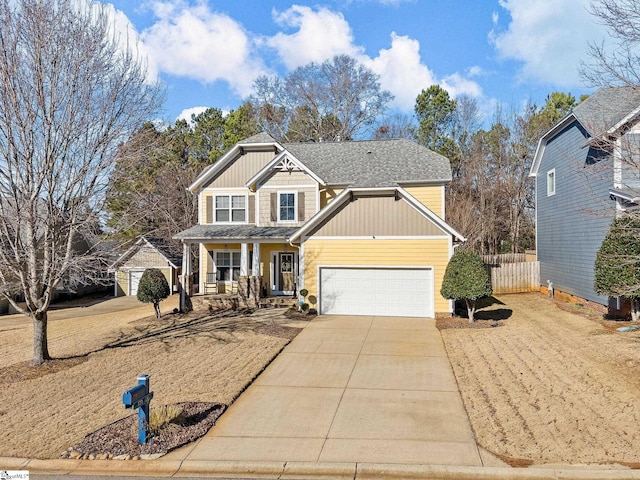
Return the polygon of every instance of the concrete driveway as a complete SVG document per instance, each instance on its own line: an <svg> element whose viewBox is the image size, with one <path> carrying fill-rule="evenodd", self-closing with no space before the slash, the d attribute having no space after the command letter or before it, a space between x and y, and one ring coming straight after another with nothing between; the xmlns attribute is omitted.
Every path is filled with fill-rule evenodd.
<svg viewBox="0 0 640 480"><path fill-rule="evenodd" d="M483 465L440 334L432 319L386 317L320 316L308 325L223 415L216 426L196 444L171 453L166 457L191 461L375 462L380 463L465 465Z"/></svg>

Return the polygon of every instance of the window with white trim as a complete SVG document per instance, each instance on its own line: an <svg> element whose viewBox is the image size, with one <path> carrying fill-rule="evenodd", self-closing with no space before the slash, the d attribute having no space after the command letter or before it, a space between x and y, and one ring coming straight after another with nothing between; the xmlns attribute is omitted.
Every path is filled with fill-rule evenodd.
<svg viewBox="0 0 640 480"><path fill-rule="evenodd" d="M215 222L221 222L242 223L246 222L246 195L215 195Z"/></svg>
<svg viewBox="0 0 640 480"><path fill-rule="evenodd" d="M241 252L237 251L220 251L216 253L215 259L216 267L216 277L218 281L237 281L240 273L241 256Z"/></svg>
<svg viewBox="0 0 640 480"><path fill-rule="evenodd" d="M278 221L283 222L293 222L297 221L296 210L296 194L293 192L278 192L278 203L279 207L278 212Z"/></svg>
<svg viewBox="0 0 640 480"><path fill-rule="evenodd" d="M556 189L556 184L555 169L553 169L547 172L547 196L550 196L555 195Z"/></svg>

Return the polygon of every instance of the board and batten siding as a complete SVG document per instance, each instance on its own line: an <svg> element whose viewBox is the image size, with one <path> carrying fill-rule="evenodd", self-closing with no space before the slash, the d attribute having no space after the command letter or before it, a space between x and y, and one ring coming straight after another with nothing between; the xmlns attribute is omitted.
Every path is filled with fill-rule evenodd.
<svg viewBox="0 0 640 480"><path fill-rule="evenodd" d="M536 179L537 211L537 253L540 264L540 283L546 285L547 281L553 282L554 288L597 303L607 304L608 298L595 293L593 285L595 257L610 224L614 211L614 203L609 197L609 190L613 185L612 160L586 145L587 135L576 121L547 142ZM555 168L555 194L547 196L547 173Z"/></svg>
<svg viewBox="0 0 640 480"><path fill-rule="evenodd" d="M247 181L270 162L276 156L272 149L271 151L255 152L249 152L239 156L219 174L215 179L205 186L207 188L233 188L244 187Z"/></svg>
<svg viewBox="0 0 640 480"><path fill-rule="evenodd" d="M404 188L407 192L438 216L443 219L445 218L444 211L444 186L441 185L437 186L432 186L410 187Z"/></svg>
<svg viewBox="0 0 640 480"><path fill-rule="evenodd" d="M448 235L432 222L405 201L401 199L397 200L392 195L383 197L357 197L352 201L347 203L343 208L330 218L328 222L315 229L312 234L317 237L352 236L440 236Z"/></svg>
<svg viewBox="0 0 640 480"><path fill-rule="evenodd" d="M436 313L450 313L450 302L439 294L445 269L449 259L450 239L364 239L360 240L350 239L316 239L312 237L304 243L304 287L308 290L310 295L314 295L319 298L318 284L319 266L353 266L364 267L368 266L385 267L432 267L434 275L434 301ZM385 291L380 291L379 295L384 295Z"/></svg>

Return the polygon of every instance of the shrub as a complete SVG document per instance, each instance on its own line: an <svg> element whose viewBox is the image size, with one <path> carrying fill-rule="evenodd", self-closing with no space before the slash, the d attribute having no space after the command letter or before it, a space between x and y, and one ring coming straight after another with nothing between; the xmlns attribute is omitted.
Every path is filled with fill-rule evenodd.
<svg viewBox="0 0 640 480"><path fill-rule="evenodd" d="M476 305L476 300L482 297L492 295L492 290L490 280L480 255L472 250L457 250L451 258L446 268L440 293L444 297L448 299L459 300L464 300L466 304L470 323L474 323L474 316Z"/></svg>
<svg viewBox="0 0 640 480"><path fill-rule="evenodd" d="M315 306L317 302L317 297L314 295L310 295L308 298L308 300L310 304Z"/></svg>
<svg viewBox="0 0 640 480"><path fill-rule="evenodd" d="M303 303L301 306L302 311L306 312L308 311L310 307L308 303Z"/></svg>
<svg viewBox="0 0 640 480"><path fill-rule="evenodd" d="M625 297L631 300L631 314L634 322L639 322L640 316L640 219L629 215L614 219L597 253L594 268L594 289L598 294L616 297Z"/></svg>
<svg viewBox="0 0 640 480"><path fill-rule="evenodd" d="M166 298L170 295L170 288L166 279L162 271L156 268L151 268L144 271L138 286L137 298L140 302L147 303L153 303L155 312L156 318L160 318L160 309L159 305L160 301Z"/></svg>

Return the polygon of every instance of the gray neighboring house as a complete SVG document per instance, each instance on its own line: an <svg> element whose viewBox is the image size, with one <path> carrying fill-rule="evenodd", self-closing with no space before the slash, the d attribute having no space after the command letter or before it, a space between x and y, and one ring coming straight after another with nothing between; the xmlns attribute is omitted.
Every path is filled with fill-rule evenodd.
<svg viewBox="0 0 640 480"><path fill-rule="evenodd" d="M640 203L640 168L631 165L630 161L637 161L640 142L640 90L629 87L611 87L601 89L582 102L568 115L540 139L529 176L535 177L536 207L536 237L541 283L552 282L554 290L610 307L610 311L620 310L620 301L596 294L594 290L594 265L596 254L614 216L626 210L636 208Z"/></svg>
<svg viewBox="0 0 640 480"><path fill-rule="evenodd" d="M114 296L136 295L139 282L145 270L149 268L159 268L165 276L172 292L177 292L179 288L179 277L181 273L182 258L180 253L176 251L162 239L142 236L122 255L121 255L108 270L115 275L114 290Z"/></svg>

